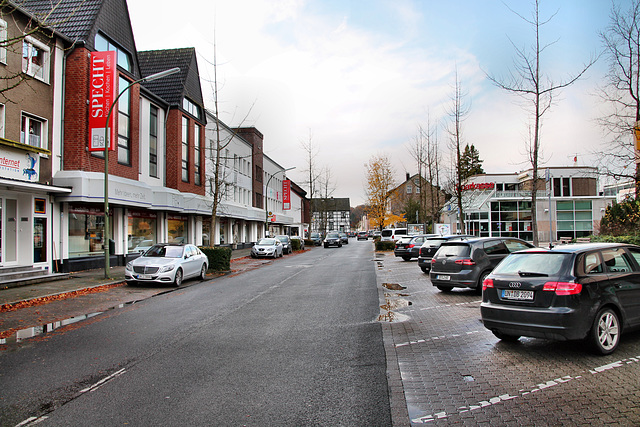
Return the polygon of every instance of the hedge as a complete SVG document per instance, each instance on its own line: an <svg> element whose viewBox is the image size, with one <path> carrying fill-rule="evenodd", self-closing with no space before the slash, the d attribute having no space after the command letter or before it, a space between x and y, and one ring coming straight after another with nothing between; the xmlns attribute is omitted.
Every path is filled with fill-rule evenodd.
<svg viewBox="0 0 640 427"><path fill-rule="evenodd" d="M220 271L226 271L230 270L230 264L232 249L228 247L200 247L203 253L207 256L209 263L209 270Z"/></svg>
<svg viewBox="0 0 640 427"><path fill-rule="evenodd" d="M634 235L615 236L609 235L599 235L597 236L590 236L592 242L603 242L624 243L638 245L640 246L640 236Z"/></svg>
<svg viewBox="0 0 640 427"><path fill-rule="evenodd" d="M380 251L393 251L395 248L395 242L393 241L383 241L377 240L379 241L375 241L375 250Z"/></svg>
<svg viewBox="0 0 640 427"><path fill-rule="evenodd" d="M293 251L297 251L301 250L301 241L297 239L291 239L291 246Z"/></svg>

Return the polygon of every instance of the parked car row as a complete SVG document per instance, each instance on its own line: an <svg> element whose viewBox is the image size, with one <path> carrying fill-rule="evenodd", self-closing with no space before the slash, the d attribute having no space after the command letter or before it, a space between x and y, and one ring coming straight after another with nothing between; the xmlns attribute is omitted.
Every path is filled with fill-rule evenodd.
<svg viewBox="0 0 640 427"><path fill-rule="evenodd" d="M548 249L537 248L521 239L503 237L445 236L418 235L403 238L396 243L394 254L406 260L413 258L417 243L423 238L418 257L420 269L429 274L430 282L444 293L458 287L471 288L483 293L480 314L483 325L502 341L517 341L521 336L558 340L582 340L588 343L596 353L604 355L614 352L623 333L640 329L640 246L620 243L586 243L561 245Z"/></svg>

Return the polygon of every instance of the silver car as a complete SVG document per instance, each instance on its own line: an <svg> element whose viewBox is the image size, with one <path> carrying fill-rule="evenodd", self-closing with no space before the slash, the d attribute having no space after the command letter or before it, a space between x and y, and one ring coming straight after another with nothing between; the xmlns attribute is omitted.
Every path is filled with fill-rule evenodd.
<svg viewBox="0 0 640 427"><path fill-rule="evenodd" d="M276 238L263 238L253 246L251 250L251 258L266 257L270 257L275 258L283 256L283 246L281 241Z"/></svg>
<svg viewBox="0 0 640 427"><path fill-rule="evenodd" d="M199 248L191 244L167 244L163 243L154 245L140 256L126 265L125 272L125 279L129 284L142 283L171 283L179 287L184 279L195 277L205 280L208 267L208 258Z"/></svg>

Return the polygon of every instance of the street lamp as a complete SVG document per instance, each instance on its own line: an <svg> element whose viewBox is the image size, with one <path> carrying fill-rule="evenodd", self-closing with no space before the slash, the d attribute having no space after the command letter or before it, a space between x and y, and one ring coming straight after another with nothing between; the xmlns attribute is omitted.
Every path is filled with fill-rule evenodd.
<svg viewBox="0 0 640 427"><path fill-rule="evenodd" d="M268 231L269 213L267 205L268 195L268 186L271 179L278 173L285 172L297 168L295 167L296 166L284 169L278 171L272 175L271 175L267 181L265 188L265 238L267 235Z"/></svg>
<svg viewBox="0 0 640 427"><path fill-rule="evenodd" d="M105 127L105 145L104 156L105 160L104 181L104 235L103 243L105 255L105 278L110 278L109 272L110 270L110 251L109 244L110 240L109 223L109 208L108 185L108 176L109 140L109 124L111 115L114 107L117 103L120 97L129 89L134 85L139 83L152 81L174 74L180 71L180 68L177 67L159 72L137 80L131 83L119 93L110 106Z"/></svg>

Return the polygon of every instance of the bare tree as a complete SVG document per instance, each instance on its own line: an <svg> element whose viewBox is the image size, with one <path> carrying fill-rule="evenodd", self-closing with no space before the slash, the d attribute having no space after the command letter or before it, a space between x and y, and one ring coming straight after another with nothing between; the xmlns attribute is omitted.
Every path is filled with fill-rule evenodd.
<svg viewBox="0 0 640 427"><path fill-rule="evenodd" d="M8 24L4 29L5 37L0 39L0 50L6 52L6 64L20 64L23 53L23 41L30 37L35 37L43 41L54 40L54 29L58 27L73 17L76 12L84 6L84 1L79 2L73 9L69 10L61 8L62 0L52 0L49 4L40 6L35 10L31 9L32 4L19 0L0 0L0 18ZM34 77L25 72L20 65L16 67L3 67L0 73L0 103L19 103L20 100L12 99L11 91L24 84L28 84Z"/></svg>
<svg viewBox="0 0 640 427"><path fill-rule="evenodd" d="M463 90L456 69L455 76L454 91L451 99L451 103L448 112L450 123L447 130L450 136L449 147L452 158L452 166L449 187L451 193L456 199L456 203L458 211L458 231L464 234L465 230L462 183L463 178L462 161L462 148L463 144L462 129L462 123L468 114L470 109L469 105L464 102L464 98L466 94Z"/></svg>
<svg viewBox="0 0 640 427"><path fill-rule="evenodd" d="M597 156L601 161L600 167L603 173L616 179L634 180L637 195L640 194L640 171L636 147L634 143L637 138L636 133L640 122L640 0L632 0L627 9L623 10L618 6L613 4L610 16L610 23L606 30L599 34L604 46L604 51L609 63L609 69L605 83L598 91L599 96L610 109L609 113L598 119L599 123L611 137Z"/></svg>
<svg viewBox="0 0 640 427"><path fill-rule="evenodd" d="M313 140L313 136L311 130L309 131L308 141L301 141L300 145L304 151L306 167L303 171L307 177L306 183L309 191L309 199L313 200L318 194L318 183L321 173L318 169L316 158L320 148L316 146ZM310 217L313 218L313 211L314 207L312 202L311 207Z"/></svg>
<svg viewBox="0 0 640 427"><path fill-rule="evenodd" d="M529 160L532 166L533 178L531 189L531 200L533 244L538 246L537 203L537 191L540 184L538 173L541 152L540 133L543 115L554 105L554 94L560 90L571 85L581 78L596 60L592 58L579 72L558 83L554 83L552 79L542 71L541 64L542 54L556 42L541 44L540 30L545 24L549 23L557 13L552 14L547 20L541 20L539 12L540 0L535 0L532 16L528 18L510 9L515 14L527 24L533 28L535 36L533 45L529 48L519 48L512 43L516 56L514 68L505 79L488 75L489 80L500 88L523 98L525 102L525 108L532 113L532 126L529 139L525 143Z"/></svg>
<svg viewBox="0 0 640 427"><path fill-rule="evenodd" d="M329 201L335 191L336 187L331 170L328 166L324 166L317 177L317 193L319 196L316 200L316 204L315 208L316 212L316 216L319 220L318 231L325 235L327 231L327 227L329 222L329 212L333 212L335 205Z"/></svg>
<svg viewBox="0 0 640 427"><path fill-rule="evenodd" d="M444 198L442 197L440 177L440 166L442 159L442 155L439 148L438 133L438 127L437 125L432 128L429 120L427 128L426 139L427 143L426 160L426 174L429 184L429 193L431 220L432 224L436 224L440 217L440 212L444 205ZM436 231L432 228L432 232Z"/></svg>

